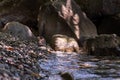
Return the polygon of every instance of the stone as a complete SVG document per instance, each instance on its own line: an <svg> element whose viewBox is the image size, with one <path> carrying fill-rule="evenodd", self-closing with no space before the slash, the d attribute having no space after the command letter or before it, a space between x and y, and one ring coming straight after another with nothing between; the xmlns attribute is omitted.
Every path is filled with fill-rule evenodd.
<svg viewBox="0 0 120 80"><path fill-rule="evenodd" d="M89 37L93 37L97 35L97 32L96 27L92 22L86 15L81 9L79 5L76 4L74 0L65 0L67 1L61 0L54 0L56 1L51 1L51 2L46 4L46 5L40 7L38 18L38 24L39 32L40 36L43 36L46 40L46 42L50 43L51 41L51 37L54 35L58 34L65 35L69 37L73 38L78 42L79 46L81 43L80 41L81 37L85 36Z"/></svg>
<svg viewBox="0 0 120 80"><path fill-rule="evenodd" d="M81 7L89 16L89 17L93 18L102 16L103 15L111 15L118 14L120 11L120 5L119 7L120 3L120 0L96 0L98 1L94 0L78 0L80 1L76 0L75 0Z"/></svg>
<svg viewBox="0 0 120 80"><path fill-rule="evenodd" d="M68 41L66 47L66 52L75 52L79 53L80 52L79 48L80 49L77 41L73 38L70 38L69 36Z"/></svg>
<svg viewBox="0 0 120 80"><path fill-rule="evenodd" d="M37 18L38 12L41 2L40 0L0 0L0 31L4 26L5 24L12 21L16 21L24 24L30 27L31 28L36 29L37 27L36 28L37 24Z"/></svg>
<svg viewBox="0 0 120 80"><path fill-rule="evenodd" d="M116 56L120 56L120 37L119 37L115 34L102 34L94 38L90 38L86 40L84 46L85 44L85 47L88 52L88 54L94 55L105 56L113 56L111 55Z"/></svg>
<svg viewBox="0 0 120 80"><path fill-rule="evenodd" d="M72 52L76 52L79 53L79 46L77 42L74 38L69 37L65 35L64 35L57 34L53 36L52 39L51 45L53 49L55 49L57 51Z"/></svg>
<svg viewBox="0 0 120 80"><path fill-rule="evenodd" d="M85 36L91 37L92 36L96 36L97 34L96 26L92 23L92 22L87 16L81 9L79 5L73 0L65 0L67 1L62 0L58 0L58 1L53 2L53 5L54 7L57 11L60 17L65 20L68 25L71 29L78 39L80 39L80 37Z"/></svg>
<svg viewBox="0 0 120 80"><path fill-rule="evenodd" d="M113 34L114 33L118 35L119 37L120 35L120 29L119 31L120 23L120 13L115 15L104 17L101 21L100 23L99 21L98 29L98 33L101 34Z"/></svg>
<svg viewBox="0 0 120 80"><path fill-rule="evenodd" d="M74 78L70 73L66 72L62 73L61 72L61 77L65 80L74 80Z"/></svg>
<svg viewBox="0 0 120 80"><path fill-rule="evenodd" d="M75 0L81 7L81 8L94 23L97 27L98 34L114 34L114 33L118 35L120 35L119 31L120 21L120 17L117 16L120 14L120 5L119 7L120 3L120 0Z"/></svg>
<svg viewBox="0 0 120 80"><path fill-rule="evenodd" d="M39 12L38 19L38 24L39 32L40 36L43 36L46 40L47 43L50 43L51 41L51 37L56 34L66 35L67 36L75 38L77 37L75 35L66 23L65 21L60 18L55 10L52 6L51 4L51 6L47 6L46 8L46 6L41 8Z"/></svg>
<svg viewBox="0 0 120 80"><path fill-rule="evenodd" d="M40 36L41 37L37 37L39 45L42 46L46 46L46 39L45 41L44 37Z"/></svg>
<svg viewBox="0 0 120 80"><path fill-rule="evenodd" d="M67 36L63 35L61 35L57 34L59 35L54 35L52 38L51 47L52 45L53 49L55 49L57 51L65 51L66 50L67 40Z"/></svg>
<svg viewBox="0 0 120 80"><path fill-rule="evenodd" d="M8 22L5 26L3 30L3 32L10 34L15 37L17 37L21 39L22 40L34 40L35 38L34 34L32 32L29 28L29 27L18 22Z"/></svg>

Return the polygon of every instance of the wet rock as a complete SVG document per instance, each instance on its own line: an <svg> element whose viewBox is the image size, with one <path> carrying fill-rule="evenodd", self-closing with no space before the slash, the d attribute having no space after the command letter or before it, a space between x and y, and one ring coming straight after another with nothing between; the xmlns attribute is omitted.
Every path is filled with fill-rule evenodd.
<svg viewBox="0 0 120 80"><path fill-rule="evenodd" d="M5 32L11 34L12 36L20 38L22 40L30 40L35 39L35 37L32 32L29 28L30 27L26 27L28 26L22 24L18 22L10 22L6 24L3 30L3 32Z"/></svg>
<svg viewBox="0 0 120 80"><path fill-rule="evenodd" d="M57 51L70 52L79 52L79 46L76 40L75 39L64 35L57 34L53 36L52 39L51 45L53 48L54 49Z"/></svg>
<svg viewBox="0 0 120 80"><path fill-rule="evenodd" d="M98 55L109 56L113 56L111 55L115 56L117 55L118 56L119 55L120 57L120 46L119 48L120 43L120 39L117 35L113 34L109 35L107 34L104 34L100 35L94 38L87 39L85 45L86 49L87 49L89 54L94 55Z"/></svg>
<svg viewBox="0 0 120 80"><path fill-rule="evenodd" d="M52 45L51 46L57 51L65 51L67 43L67 36L60 35L58 34L59 35L54 35L52 38L52 42L51 43Z"/></svg>
<svg viewBox="0 0 120 80"><path fill-rule="evenodd" d="M53 5L57 11L60 17L62 17L62 19L64 19L74 33L78 39L83 36L87 36L92 37L90 36L95 36L97 35L97 31L95 26L89 19L86 14L82 11L80 7L74 0L60 1L59 0L54 2L53 1Z"/></svg>
<svg viewBox="0 0 120 80"><path fill-rule="evenodd" d="M73 76L69 73L66 72L66 73L61 74L61 77L65 80L74 80Z"/></svg>
<svg viewBox="0 0 120 80"><path fill-rule="evenodd" d="M120 5L119 7L120 3L120 0L96 0L98 1L92 0L75 0L81 7L82 10L85 11L88 16L94 23L97 27L98 34L109 34L107 33L111 34L115 34L113 33L120 35L119 32L119 28L118 30L120 23L119 25L120 21L119 18L116 17L116 15L120 13Z"/></svg>

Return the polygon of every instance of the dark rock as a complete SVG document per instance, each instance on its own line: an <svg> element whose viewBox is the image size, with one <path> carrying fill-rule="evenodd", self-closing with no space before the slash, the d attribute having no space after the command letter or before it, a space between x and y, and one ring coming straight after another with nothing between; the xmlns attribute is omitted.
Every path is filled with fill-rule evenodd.
<svg viewBox="0 0 120 80"><path fill-rule="evenodd" d="M94 55L107 56L113 56L111 55L116 56L117 55L118 56L119 55L120 57L120 46L119 48L120 43L120 39L117 35L113 34L109 35L105 34L101 34L103 35L100 35L94 38L87 39L85 42L85 47L88 52L88 54Z"/></svg>
<svg viewBox="0 0 120 80"><path fill-rule="evenodd" d="M38 17L38 21L39 25L38 25L40 36L46 37L45 38L48 43L52 42L51 41L51 37L54 35L58 34L65 35L69 37L74 38L80 45L80 38L83 36L92 37L97 35L97 31L95 25L89 20L85 14L86 13L83 13L79 6L76 4L74 0L65 0L67 1L61 0L55 0L57 1L52 1L52 2L45 5L41 7L39 13Z"/></svg>
<svg viewBox="0 0 120 80"><path fill-rule="evenodd" d="M101 33L107 34L107 33L111 33L110 31L107 32L107 31L109 27L111 31L113 29L114 29L112 33L113 34L119 32L117 30L119 28L115 25L120 23L117 19L112 18L114 17L112 16L120 13L120 5L119 7L120 3L120 0L96 0L98 1L94 0L75 0L81 7L82 10L85 11L88 16L94 23L97 27L98 31L101 35ZM104 27L100 26L103 25L104 25ZM112 26L113 25L115 26Z"/></svg>
<svg viewBox="0 0 120 80"><path fill-rule="evenodd" d="M65 72L66 73L62 73L61 76L63 79L64 80L74 80L73 76L69 73Z"/></svg>
<svg viewBox="0 0 120 80"><path fill-rule="evenodd" d="M106 14L111 15L116 14L120 12L120 5L119 7L120 3L120 0L108 0L110 1L103 0L103 13Z"/></svg>
<svg viewBox="0 0 120 80"><path fill-rule="evenodd" d="M60 17L65 20L68 25L74 33L79 40L81 38L79 37L86 36L90 37L92 36L96 36L97 34L96 28L94 24L88 19L85 13L81 10L80 6L76 3L75 2L74 0L58 1L60 0L53 2L53 5L57 11Z"/></svg>
<svg viewBox="0 0 120 80"><path fill-rule="evenodd" d="M112 15L116 14L120 12L120 5L119 7L120 3L120 0L96 0L98 1L94 0L78 0L80 1L76 0L75 0L81 7L90 17L95 17L93 18L98 17L99 17L103 15Z"/></svg>
<svg viewBox="0 0 120 80"><path fill-rule="evenodd" d="M20 22L24 24L29 26L30 27L35 29L37 24L37 17L41 1L40 3L40 0L1 0L0 3L0 29L3 28L4 25L9 22L14 21Z"/></svg>
<svg viewBox="0 0 120 80"><path fill-rule="evenodd" d="M22 24L18 22L10 22L6 24L3 30L3 32L9 33L10 34L14 36L15 37L17 37L23 40L34 40L35 38L35 37L32 32L29 28L30 27L26 27L28 26Z"/></svg>
<svg viewBox="0 0 120 80"><path fill-rule="evenodd" d="M120 13L112 16L110 16L104 17L101 21L100 23L99 21L98 29L98 33L101 34L113 34L114 33L118 35L119 37L120 35L120 29L119 31L120 23Z"/></svg>

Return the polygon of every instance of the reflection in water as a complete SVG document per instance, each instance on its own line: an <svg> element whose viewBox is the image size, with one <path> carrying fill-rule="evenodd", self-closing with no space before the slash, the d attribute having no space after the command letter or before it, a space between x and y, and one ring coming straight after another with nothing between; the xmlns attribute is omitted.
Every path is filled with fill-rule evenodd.
<svg viewBox="0 0 120 80"><path fill-rule="evenodd" d="M41 59L39 60L41 71L40 73L43 78L40 80L62 80L61 75L60 77L60 73L64 73L67 72L73 76L74 80L120 80L120 60L119 58L115 59L117 58L114 59L110 57L111 58L106 57L102 58L97 58L93 56L89 56L81 55L74 53L65 53L59 52L55 52L52 54L48 55L48 58L46 59Z"/></svg>

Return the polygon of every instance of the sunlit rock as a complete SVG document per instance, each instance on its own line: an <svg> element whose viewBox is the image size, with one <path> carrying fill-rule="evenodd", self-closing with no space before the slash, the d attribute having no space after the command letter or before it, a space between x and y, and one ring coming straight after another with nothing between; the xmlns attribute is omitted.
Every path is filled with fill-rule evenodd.
<svg viewBox="0 0 120 80"><path fill-rule="evenodd" d="M66 73L62 73L61 76L64 80L74 80L73 76L69 73L67 71Z"/></svg>
<svg viewBox="0 0 120 80"><path fill-rule="evenodd" d="M75 2L74 0L69 0L63 1L65 0L60 1L62 0L58 0L54 2L53 1L53 6L56 10L59 16L64 20L65 20L65 21L68 25L70 29L71 29L78 39L79 39L83 36L92 37L90 36L95 36L97 35L97 31L95 26L89 19L85 13L81 10L80 6L76 3Z"/></svg>
<svg viewBox="0 0 120 80"><path fill-rule="evenodd" d="M51 46L57 51L71 52L79 52L79 46L76 40L75 39L64 35L57 34L52 37Z"/></svg>

